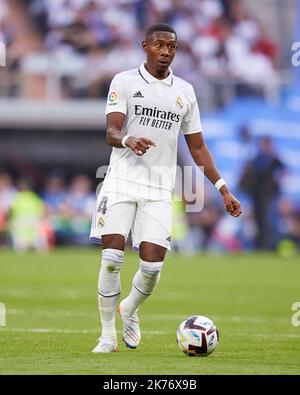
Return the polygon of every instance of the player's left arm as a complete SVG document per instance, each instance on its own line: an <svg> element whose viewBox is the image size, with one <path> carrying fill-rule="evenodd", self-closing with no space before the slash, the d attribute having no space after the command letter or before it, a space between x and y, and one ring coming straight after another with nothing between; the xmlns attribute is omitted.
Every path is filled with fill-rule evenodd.
<svg viewBox="0 0 300 395"><path fill-rule="evenodd" d="M197 166L203 167L205 176L214 184L218 181L221 177L217 169L213 159L204 141L202 133L194 133L192 134L186 134L185 137L189 150L193 159ZM230 215L234 217L238 217L241 213L241 205L239 201L230 191L227 185L223 185L220 189L221 194L224 202L224 206L226 210Z"/></svg>

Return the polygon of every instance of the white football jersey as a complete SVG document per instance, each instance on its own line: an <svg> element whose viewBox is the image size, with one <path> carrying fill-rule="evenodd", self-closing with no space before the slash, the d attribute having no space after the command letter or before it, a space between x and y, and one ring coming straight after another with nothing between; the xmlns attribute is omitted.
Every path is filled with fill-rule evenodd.
<svg viewBox="0 0 300 395"><path fill-rule="evenodd" d="M103 186L108 191L121 191L133 196L152 200L163 199L170 200L174 187L176 174L177 154L177 142L180 129L185 135L202 132L199 110L194 90L191 84L173 75L172 70L165 80L158 80L150 74L142 63L139 68L119 73L112 79L107 99L106 114L114 112L120 112L126 115L122 130L122 136L129 135L136 137L144 137L153 141L157 145L150 147L144 155L138 157L130 148L113 148L107 173Z"/></svg>

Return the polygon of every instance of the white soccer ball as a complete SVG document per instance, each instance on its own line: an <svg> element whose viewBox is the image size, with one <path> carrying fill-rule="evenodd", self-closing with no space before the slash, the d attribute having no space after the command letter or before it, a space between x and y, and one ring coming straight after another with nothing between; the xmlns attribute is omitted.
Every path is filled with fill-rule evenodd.
<svg viewBox="0 0 300 395"><path fill-rule="evenodd" d="M188 318L181 323L177 331L177 340L179 348L182 352L190 356L206 356L213 352L217 346L219 342L219 334L216 326L213 321L208 318L204 316L195 315Z"/></svg>

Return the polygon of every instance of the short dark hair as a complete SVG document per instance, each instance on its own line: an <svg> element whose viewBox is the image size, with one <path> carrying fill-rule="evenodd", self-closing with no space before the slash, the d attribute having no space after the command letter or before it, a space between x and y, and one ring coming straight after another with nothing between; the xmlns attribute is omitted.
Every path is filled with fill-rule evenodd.
<svg viewBox="0 0 300 395"><path fill-rule="evenodd" d="M174 33L177 40L177 34L175 30L169 25L164 23L158 23L149 27L146 31L146 35L145 36L147 40L154 32L167 32Z"/></svg>

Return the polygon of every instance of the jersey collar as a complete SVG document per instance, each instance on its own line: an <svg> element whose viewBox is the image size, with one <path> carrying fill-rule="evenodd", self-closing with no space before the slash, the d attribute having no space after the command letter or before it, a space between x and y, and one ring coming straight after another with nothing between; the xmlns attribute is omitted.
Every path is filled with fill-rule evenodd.
<svg viewBox="0 0 300 395"><path fill-rule="evenodd" d="M142 62L138 70L139 70L139 73L144 80L148 83L162 82L163 83L168 85L172 85L173 83L173 73L170 67L169 70L169 74L165 79L161 80L158 79L153 76L147 71L145 67L144 62Z"/></svg>

